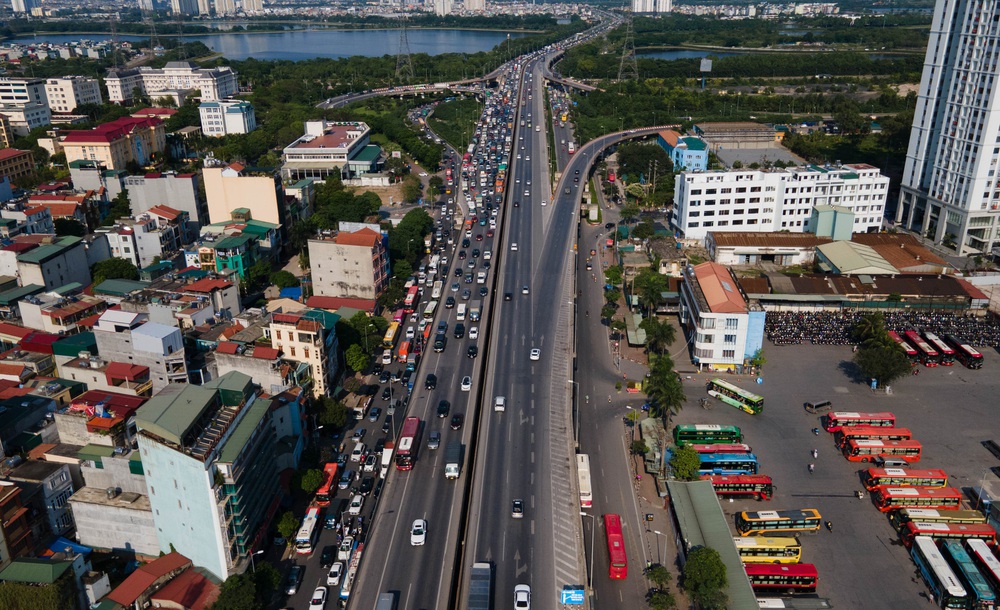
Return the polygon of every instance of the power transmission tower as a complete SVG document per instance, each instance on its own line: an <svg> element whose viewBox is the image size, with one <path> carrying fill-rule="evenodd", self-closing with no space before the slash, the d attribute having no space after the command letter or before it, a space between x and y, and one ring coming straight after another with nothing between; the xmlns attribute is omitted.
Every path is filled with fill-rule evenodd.
<svg viewBox="0 0 1000 610"><path fill-rule="evenodd" d="M414 70L408 42L405 17L401 21L396 68L396 78L408 82L414 78Z"/></svg>
<svg viewBox="0 0 1000 610"><path fill-rule="evenodd" d="M637 80L639 78L635 53L633 32L631 19L626 19L626 31L622 49L622 53L618 75L618 80L621 81L628 79L633 79Z"/></svg>
<svg viewBox="0 0 1000 610"><path fill-rule="evenodd" d="M155 12L143 10L144 19L148 19L150 30L150 45L151 51L160 46L160 43L156 29L155 20Z"/></svg>

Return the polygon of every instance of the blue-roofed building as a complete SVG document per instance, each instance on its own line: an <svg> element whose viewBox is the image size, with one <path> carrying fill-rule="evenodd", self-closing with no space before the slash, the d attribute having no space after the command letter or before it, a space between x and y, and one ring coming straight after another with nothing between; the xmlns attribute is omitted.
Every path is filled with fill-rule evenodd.
<svg viewBox="0 0 1000 610"><path fill-rule="evenodd" d="M698 137L682 136L679 132L672 130L663 130L657 134L657 141L670 157L675 171L685 170L690 171L706 171L708 167L708 148L706 143Z"/></svg>

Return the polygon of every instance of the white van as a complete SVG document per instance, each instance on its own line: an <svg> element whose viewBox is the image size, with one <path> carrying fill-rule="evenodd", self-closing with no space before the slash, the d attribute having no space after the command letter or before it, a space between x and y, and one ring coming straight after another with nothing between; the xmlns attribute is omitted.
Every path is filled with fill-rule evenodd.
<svg viewBox="0 0 1000 610"><path fill-rule="evenodd" d="M351 462L360 463L366 447L364 443L358 442L354 448L351 454L350 459Z"/></svg>
<svg viewBox="0 0 1000 610"><path fill-rule="evenodd" d="M487 273L484 271L480 271L477 275L477 284L485 284L486 282Z"/></svg>
<svg viewBox="0 0 1000 610"><path fill-rule="evenodd" d="M457 310L456 321L464 321L466 318L467 306L464 302L458 305Z"/></svg>
<svg viewBox="0 0 1000 610"><path fill-rule="evenodd" d="M491 260L492 256L492 251L488 249L483 252L483 260Z"/></svg>
<svg viewBox="0 0 1000 610"><path fill-rule="evenodd" d="M506 400L504 396L496 396L494 404L494 412L504 412L505 408Z"/></svg>

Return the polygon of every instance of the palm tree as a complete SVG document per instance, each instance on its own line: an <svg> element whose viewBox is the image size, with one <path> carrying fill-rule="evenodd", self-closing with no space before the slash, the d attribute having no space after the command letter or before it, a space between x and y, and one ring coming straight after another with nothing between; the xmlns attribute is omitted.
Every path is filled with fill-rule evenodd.
<svg viewBox="0 0 1000 610"><path fill-rule="evenodd" d="M872 312L864 315L854 326L852 330L852 335L858 343L864 343L869 339L885 333L884 315L880 312Z"/></svg>
<svg viewBox="0 0 1000 610"><path fill-rule="evenodd" d="M647 350L661 354L675 341L675 328L668 322L662 322L654 317L647 317L639 325L646 333L646 342Z"/></svg>
<svg viewBox="0 0 1000 610"><path fill-rule="evenodd" d="M664 354L656 357L651 361L650 373L645 384L645 391L652 406L651 415L663 418L665 427L669 429L671 416L680 412L686 399L679 375L674 371L672 361L669 356Z"/></svg>

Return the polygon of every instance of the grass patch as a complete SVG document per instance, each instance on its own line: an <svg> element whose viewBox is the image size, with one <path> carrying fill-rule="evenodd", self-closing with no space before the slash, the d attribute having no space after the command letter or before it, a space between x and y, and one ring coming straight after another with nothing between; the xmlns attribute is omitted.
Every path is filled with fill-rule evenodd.
<svg viewBox="0 0 1000 610"><path fill-rule="evenodd" d="M476 125L482 112L482 105L476 97L464 98L438 104L431 115L427 119L429 126L433 131L457 150L464 152L470 139L475 133Z"/></svg>

